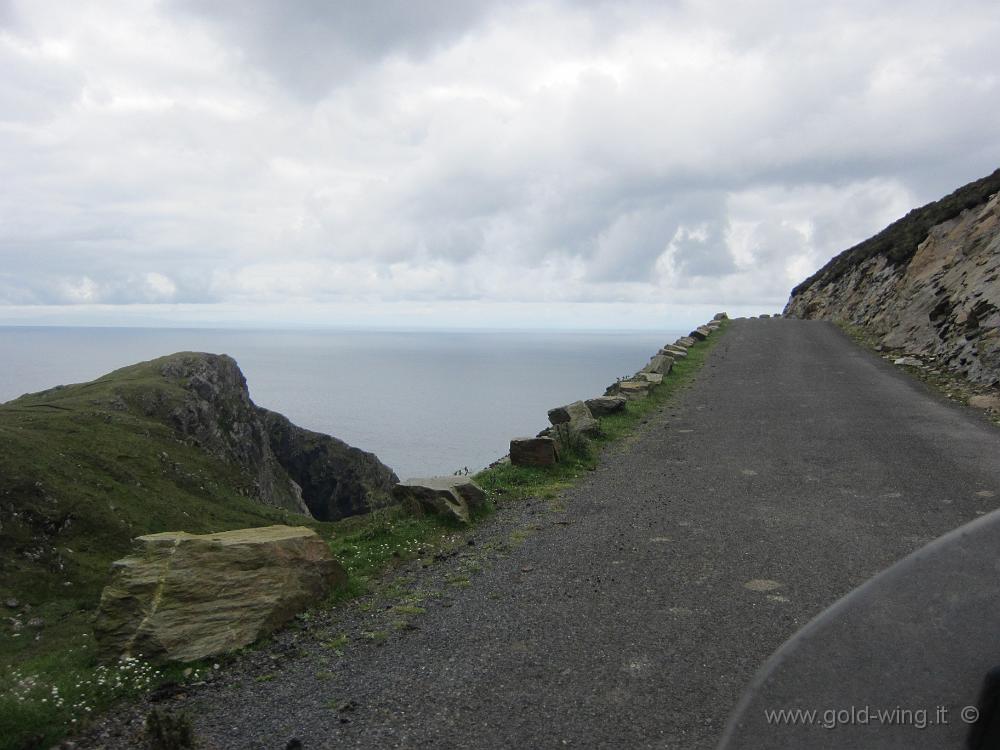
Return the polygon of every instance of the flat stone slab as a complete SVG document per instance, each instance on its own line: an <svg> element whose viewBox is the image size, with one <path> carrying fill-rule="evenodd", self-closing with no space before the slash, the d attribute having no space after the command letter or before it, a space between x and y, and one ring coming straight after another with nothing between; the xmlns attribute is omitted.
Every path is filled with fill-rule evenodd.
<svg viewBox="0 0 1000 750"><path fill-rule="evenodd" d="M411 478L394 486L392 492L394 499L415 513L428 513L449 518L462 524L467 524L470 520L470 514L484 505L486 501L485 492L474 482L466 477L458 476L443 476L426 478Z"/></svg>
<svg viewBox="0 0 1000 750"><path fill-rule="evenodd" d="M885 750L915 750L965 747L985 675L1000 664L1000 581L997 574L997 551L1000 547L1000 511L995 511L928 544L862 585L820 614L783 645L758 672L729 719L719 750L778 750L862 748ZM813 721L779 721L769 711L816 711ZM881 710L897 720L879 721L871 713ZM997 746L989 743L969 746L984 749ZM891 714L897 708L911 713Z"/></svg>
<svg viewBox="0 0 1000 750"><path fill-rule="evenodd" d="M543 467L553 465L558 462L558 449L556 441L550 437L523 437L511 439L509 452L511 464L518 466Z"/></svg>
<svg viewBox="0 0 1000 750"><path fill-rule="evenodd" d="M135 554L113 563L111 581L103 590L94 629L101 660L135 657L157 662L187 662L236 650L270 633L309 606L318 603L336 586L347 582L347 573L332 555L328 543L306 527L273 526L199 535L176 531L142 536L135 540Z"/></svg>
<svg viewBox="0 0 1000 750"><path fill-rule="evenodd" d="M689 348L693 346L700 340L691 336L686 336L684 337L680 337L675 343L675 345L682 346L685 348Z"/></svg>
<svg viewBox="0 0 1000 750"><path fill-rule="evenodd" d="M686 349L675 345L667 345L660 350L660 353L671 357L675 359L687 357L688 353Z"/></svg>
<svg viewBox="0 0 1000 750"><path fill-rule="evenodd" d="M625 409L627 399L623 396L614 395L616 396L602 396L586 400L585 402L588 408L595 417L601 417L620 412Z"/></svg>
<svg viewBox="0 0 1000 750"><path fill-rule="evenodd" d="M728 316L726 312L721 312L714 315L713 320L718 321L720 321L728 319Z"/></svg>
<svg viewBox="0 0 1000 750"><path fill-rule="evenodd" d="M662 377L671 371L673 364L673 358L663 354L658 354L653 356L648 364L642 370L643 373L653 373L658 374Z"/></svg>
<svg viewBox="0 0 1000 750"><path fill-rule="evenodd" d="M649 372L641 371L634 376L634 380L647 382L652 385L658 385L663 382L664 376L657 372Z"/></svg>

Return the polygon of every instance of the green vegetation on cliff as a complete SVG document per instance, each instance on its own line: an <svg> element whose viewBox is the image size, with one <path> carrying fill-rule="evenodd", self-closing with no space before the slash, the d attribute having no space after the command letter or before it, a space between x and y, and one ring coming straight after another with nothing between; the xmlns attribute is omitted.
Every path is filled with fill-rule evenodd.
<svg viewBox="0 0 1000 750"><path fill-rule="evenodd" d="M840 253L814 274L794 288L791 294L792 298L816 284L828 284L835 281L860 263L876 255L883 255L894 264L900 264L910 259L935 225L953 219L966 210L982 204L992 195L1000 191L1000 168L991 174L962 187L941 199L912 210L903 217L872 237Z"/></svg>

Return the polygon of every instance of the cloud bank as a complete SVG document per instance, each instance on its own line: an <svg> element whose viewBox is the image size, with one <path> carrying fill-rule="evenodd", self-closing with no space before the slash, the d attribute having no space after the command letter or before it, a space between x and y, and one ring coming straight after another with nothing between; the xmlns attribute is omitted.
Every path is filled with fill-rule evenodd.
<svg viewBox="0 0 1000 750"><path fill-rule="evenodd" d="M1000 7L990 2L765 2L748 4L631 2L280 2L276 0L133 0L95 4L7 0L0 12L0 320L19 321L61 310L61 321L96 310L242 310L252 319L270 308L299 310L298 320L323 324L332 311L396 310L402 319L437 305L443 321L469 310L495 310L482 324L530 318L524 311L563 307L582 323L628 321L642 308L776 310L793 286L832 256L908 211L1000 166L1000 82L995 63Z"/></svg>

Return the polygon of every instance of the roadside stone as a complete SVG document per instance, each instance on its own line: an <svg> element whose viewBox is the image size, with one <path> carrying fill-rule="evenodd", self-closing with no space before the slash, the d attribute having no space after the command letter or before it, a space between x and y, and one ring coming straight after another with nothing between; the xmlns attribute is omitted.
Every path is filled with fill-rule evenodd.
<svg viewBox="0 0 1000 750"><path fill-rule="evenodd" d="M347 573L331 554L329 545L312 530L304 527L274 526L200 535L174 531L137 537L134 555L113 563L111 582L104 588L94 626L99 658L105 661L137 656L155 662L175 661L186 662L236 650L277 629L305 608L323 599L334 587L347 583Z"/></svg>
<svg viewBox="0 0 1000 750"><path fill-rule="evenodd" d="M660 350L660 353L675 359L679 358L683 358L688 356L687 350L681 347L674 345L667 345Z"/></svg>
<svg viewBox="0 0 1000 750"><path fill-rule="evenodd" d="M523 437L510 440L510 455L511 463L516 466L526 466L541 467L554 465L558 460L558 448L555 440L550 437Z"/></svg>
<svg viewBox="0 0 1000 750"><path fill-rule="evenodd" d="M652 385L658 385L663 382L664 376L660 373L640 371L642 372L637 373L634 379L638 381L644 381Z"/></svg>
<svg viewBox="0 0 1000 750"><path fill-rule="evenodd" d="M585 402L588 408L595 417L601 417L610 415L624 410L627 400L624 396L603 396L591 399Z"/></svg>
<svg viewBox="0 0 1000 750"><path fill-rule="evenodd" d="M470 523L470 511L475 511L485 504L486 496L482 489L472 481L464 477L454 476L444 477L418 478L410 479L394 486L392 492L394 499L404 505L413 513L427 513L448 517L463 524Z"/></svg>
<svg viewBox="0 0 1000 750"><path fill-rule="evenodd" d="M696 329L690 332L689 337L697 341L702 341L707 340L708 334L699 329Z"/></svg>
<svg viewBox="0 0 1000 750"><path fill-rule="evenodd" d="M595 436L601 433L599 424L583 401L577 401L570 404L550 409L548 413L548 419L553 426L568 424L571 430L587 436Z"/></svg>
<svg viewBox="0 0 1000 750"><path fill-rule="evenodd" d="M689 348L693 346L700 340L691 336L686 336L678 339L675 344L683 346L686 348Z"/></svg>
<svg viewBox="0 0 1000 750"><path fill-rule="evenodd" d="M721 312L716 314L713 318L713 320L718 321L720 321L728 319L728 316L726 312Z"/></svg>
<svg viewBox="0 0 1000 750"><path fill-rule="evenodd" d="M918 359L914 357L901 357L894 360L894 364L898 366L921 367L923 366L923 363Z"/></svg>
<svg viewBox="0 0 1000 750"><path fill-rule="evenodd" d="M647 397L652 386L651 383L644 381L624 380L611 385L607 390L605 395L620 395L629 400L639 400Z"/></svg>
<svg viewBox="0 0 1000 750"><path fill-rule="evenodd" d="M641 372L646 373L655 373L662 376L667 374L671 371L673 364L673 358L662 354L658 354L653 356L648 364L643 368Z"/></svg>
<svg viewBox="0 0 1000 750"><path fill-rule="evenodd" d="M987 395L984 394L971 396L968 401L968 405L974 408L986 409L992 412L1000 412L1000 396L996 395Z"/></svg>

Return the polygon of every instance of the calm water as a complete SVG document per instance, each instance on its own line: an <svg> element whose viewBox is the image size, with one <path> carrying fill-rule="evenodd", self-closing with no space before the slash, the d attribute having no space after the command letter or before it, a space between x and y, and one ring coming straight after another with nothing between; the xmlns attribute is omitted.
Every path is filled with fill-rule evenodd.
<svg viewBox="0 0 1000 750"><path fill-rule="evenodd" d="M510 437L534 434L547 425L546 412L552 406L601 394L616 377L636 372L662 344L682 334L678 331L632 333L500 332L422 332L266 331L179 329L0 327L0 402L56 385L90 380L118 367L183 350L227 353L239 361L255 403L285 414L298 425L333 435L377 455L403 478L481 468L506 453Z"/></svg>

